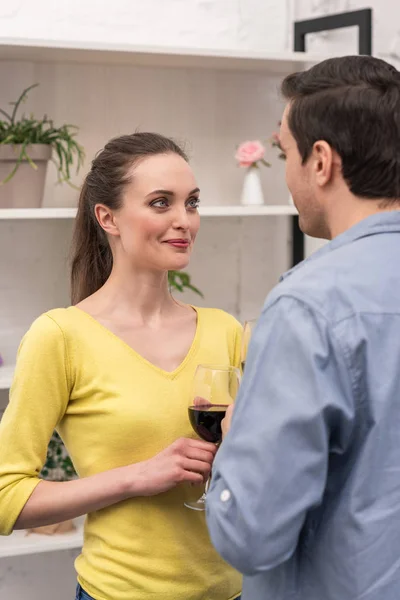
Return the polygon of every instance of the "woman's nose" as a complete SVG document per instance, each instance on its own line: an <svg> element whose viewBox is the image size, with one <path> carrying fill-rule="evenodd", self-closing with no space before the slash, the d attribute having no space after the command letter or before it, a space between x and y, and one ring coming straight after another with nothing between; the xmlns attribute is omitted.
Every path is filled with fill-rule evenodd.
<svg viewBox="0 0 400 600"><path fill-rule="evenodd" d="M186 208L177 208L174 212L173 218L173 222L172 224L174 228L179 229L187 230L189 227L189 217Z"/></svg>

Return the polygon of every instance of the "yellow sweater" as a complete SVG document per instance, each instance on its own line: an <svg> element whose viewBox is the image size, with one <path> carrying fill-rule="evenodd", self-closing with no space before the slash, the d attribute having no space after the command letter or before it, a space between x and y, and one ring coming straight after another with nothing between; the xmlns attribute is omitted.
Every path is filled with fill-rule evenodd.
<svg viewBox="0 0 400 600"><path fill-rule="evenodd" d="M9 403L0 425L0 534L10 534L18 516L39 481L38 476L45 461L47 446L53 431L56 427L66 444L80 478L150 458L182 436L195 437L189 422L187 408L197 364L207 363L239 365L240 326L234 318L220 310L197 308L198 322L194 341L184 361L174 372L169 373L151 364L94 319L76 307L49 311L35 321L21 343ZM204 513L184 508L184 501L197 499L202 488L183 484L170 491L153 497L138 497L90 514L86 518L83 549L76 561L79 583L97 600L227 600L240 594L241 577L218 556L208 537Z"/></svg>

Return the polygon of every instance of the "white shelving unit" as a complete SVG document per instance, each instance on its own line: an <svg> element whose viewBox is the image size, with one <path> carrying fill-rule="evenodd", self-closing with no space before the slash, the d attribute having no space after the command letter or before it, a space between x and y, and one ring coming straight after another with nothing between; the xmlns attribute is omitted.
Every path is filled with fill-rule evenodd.
<svg viewBox="0 0 400 600"><path fill-rule="evenodd" d="M167 129L191 126L201 148L207 168L214 169L212 184L224 175L224 181L235 182L234 177L219 172L219 148L208 158L206 146L200 144L210 135L216 136L214 124L222 120L227 147L233 151L237 135L247 135L243 123L250 119L253 132L259 124L266 127L262 110L271 111L270 124L275 123L278 112L275 100L269 105L267 94L254 104L258 112L256 117L247 96L246 86L262 77L276 77L307 68L326 57L291 52L273 53L157 47L9 38L3 36L0 40L0 72L6 87L8 76L14 87L31 83L32 72L41 81L44 100L49 89L50 116L53 108L59 111L57 117L83 125L87 136L82 145L89 147L89 159L104 141L96 135L100 129L107 136L135 127L136 113L142 111L144 120L152 118ZM0 223L3 238L8 240L0 250L10 252L2 264L2 280L6 282L4 300L0 300L0 317L15 337L23 330L31 315L35 315L48 301L46 294L57 297L64 257L60 249L70 232L69 223L77 216L74 208L0 209ZM215 261L218 278L216 289L228 297L237 289L228 278L230 270L239 269L234 246L241 229L231 217L243 217L243 223L251 222L246 217L287 217L298 214L294 206L283 204L258 206L203 205L200 209L201 216L208 219L207 224L222 240L215 250L210 243L201 260ZM70 534L47 537L18 531L0 541L0 558L11 557L79 548L83 540L83 520L77 520L78 530ZM266 230L263 219L253 219L255 231L246 232L244 247L248 253L259 253L257 266L265 277L276 277L264 268L270 257L264 249L271 247L260 242L261 235L273 237L285 219L275 219L274 226ZM0 367L0 392L10 389L15 366L8 364ZM248 255L240 268L245 280L242 286L250 288L251 262ZM88 110L79 93L82 88L88 98L90 90L95 90L94 110ZM157 77L151 78L145 69L120 69L121 66L157 69ZM199 69L199 88L193 91L193 69ZM121 97L126 105L136 102L132 115L120 101ZM164 68L187 70L176 73L165 75ZM176 98L180 95L184 99L174 113ZM260 84L255 94L265 94L265 86ZM167 108L157 112L157 103L167 103ZM196 111L206 117L194 123ZM235 199L235 195L228 189L225 197ZM37 249L41 244L44 249L45 260ZM171 90L166 89L166 80L171 77ZM233 243L224 233L225 229L234 237ZM225 108L232 105L232 98L236 102L226 115ZM286 246L288 240L279 238L279 242ZM226 261L221 268L221 251ZM277 194L271 189L271 198L278 198ZM206 72L220 70L218 76ZM272 253L271 262L277 262L277 257ZM211 151L215 145L214 137L210 143ZM10 325L8 309L14 320ZM226 217L224 222L211 218ZM24 317L23 328L18 319ZM107 129L109 117L113 124ZM146 85L145 94L139 94ZM226 84L229 90L225 99ZM209 273L203 279L208 282Z"/></svg>
<svg viewBox="0 0 400 600"><path fill-rule="evenodd" d="M235 217L258 216L285 216L296 215L297 211L294 206L288 205L256 205L252 206L204 206L200 207L199 212L202 217ZM0 220L20 220L43 219L73 219L76 215L76 209L72 208L39 208L37 209L0 209Z"/></svg>
<svg viewBox="0 0 400 600"><path fill-rule="evenodd" d="M61 42L39 39L19 39L3 37L0 40L0 60L12 60L36 62L65 62L107 64L124 64L153 67L190 68L242 70L260 70L278 74L304 69L311 64L319 61L326 57L311 55L299 52L282 52L278 53L247 51L234 52L229 50L213 50L198 48L143 46L131 44L112 44L70 41L66 40Z"/></svg>
<svg viewBox="0 0 400 600"><path fill-rule="evenodd" d="M6 558L64 550L75 549L82 547L83 541L83 529L84 517L73 520L77 529L71 533L57 534L50 536L39 534L31 534L27 535L27 532L23 530L13 532L10 536L0 537L0 558Z"/></svg>
<svg viewBox="0 0 400 600"><path fill-rule="evenodd" d="M1 366L0 367L0 390L6 390L10 388L12 381L15 367L13 366L15 365L3 365Z"/></svg>

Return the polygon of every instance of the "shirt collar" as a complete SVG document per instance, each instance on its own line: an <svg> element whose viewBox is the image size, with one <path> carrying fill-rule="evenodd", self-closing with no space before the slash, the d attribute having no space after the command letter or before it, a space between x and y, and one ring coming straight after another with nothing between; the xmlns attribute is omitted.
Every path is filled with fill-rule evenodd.
<svg viewBox="0 0 400 600"><path fill-rule="evenodd" d="M341 247L351 243L361 238L372 235L384 233L400 232L400 210L392 210L390 211L383 211L369 216L350 228L316 251L307 258L289 270L280 277L280 281L282 281L307 263L315 260Z"/></svg>

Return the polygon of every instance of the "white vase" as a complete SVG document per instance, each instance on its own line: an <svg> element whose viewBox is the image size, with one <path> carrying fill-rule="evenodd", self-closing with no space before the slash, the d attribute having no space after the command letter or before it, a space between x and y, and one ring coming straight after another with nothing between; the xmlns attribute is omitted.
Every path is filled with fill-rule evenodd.
<svg viewBox="0 0 400 600"><path fill-rule="evenodd" d="M260 178L259 171L259 167L248 167L244 178L241 199L241 205L264 205L264 200Z"/></svg>

